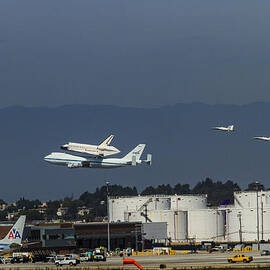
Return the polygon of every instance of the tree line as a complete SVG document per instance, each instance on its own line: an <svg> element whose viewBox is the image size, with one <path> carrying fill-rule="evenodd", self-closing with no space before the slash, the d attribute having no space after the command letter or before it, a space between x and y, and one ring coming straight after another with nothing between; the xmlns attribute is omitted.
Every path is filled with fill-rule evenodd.
<svg viewBox="0 0 270 270"><path fill-rule="evenodd" d="M67 208L67 211L60 219L66 220L102 221L107 214L106 206L107 196L107 186L104 185L92 192L87 191L81 194L77 200L72 197L66 197L60 200L51 200L46 202L46 207L42 208L41 203L38 199L34 200L29 200L22 197L14 204L8 205L6 209L0 211L0 220L6 220L8 213L16 213L14 219L23 214L27 215L27 220L50 220L59 219L57 215L57 211L59 207ZM208 206L215 206L233 204L233 193L236 191L242 191L238 184L230 180L223 183L220 181L214 181L207 177L205 180L198 182L192 189L189 184L183 184L179 183L174 186L162 184L157 186L158 187L150 186L146 187L140 194L136 187L124 187L120 185L109 185L109 196L119 196L156 195L167 195L202 194L207 194L208 202ZM246 190L266 190L263 185L254 183L250 183ZM78 209L81 207L85 207L91 211L83 215L78 215ZM0 200L1 205L6 203L2 200Z"/></svg>

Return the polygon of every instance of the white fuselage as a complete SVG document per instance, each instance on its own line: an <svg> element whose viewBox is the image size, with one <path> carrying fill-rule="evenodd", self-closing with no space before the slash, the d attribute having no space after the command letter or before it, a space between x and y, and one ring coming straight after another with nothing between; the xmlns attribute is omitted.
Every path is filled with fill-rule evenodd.
<svg viewBox="0 0 270 270"><path fill-rule="evenodd" d="M212 129L216 130L225 131L231 131L231 129L224 127L215 127Z"/></svg>
<svg viewBox="0 0 270 270"><path fill-rule="evenodd" d="M8 244L0 244L0 251L6 250L10 249L10 245Z"/></svg>
<svg viewBox="0 0 270 270"><path fill-rule="evenodd" d="M259 140L266 141L270 141L270 137L254 137L254 139Z"/></svg>
<svg viewBox="0 0 270 270"><path fill-rule="evenodd" d="M124 159L112 158L105 158L107 159L99 158L86 158L59 152L54 152L44 157L44 160L50 163L57 165L67 166L70 168L86 167L87 168L115 168L130 165L129 162L125 161Z"/></svg>
<svg viewBox="0 0 270 270"><path fill-rule="evenodd" d="M69 142L69 143L62 146L61 145L61 149L70 151L82 153L91 155L100 156L107 156L117 154L121 152L116 148L117 147L107 145L103 146L99 145L91 145L87 144L75 143Z"/></svg>

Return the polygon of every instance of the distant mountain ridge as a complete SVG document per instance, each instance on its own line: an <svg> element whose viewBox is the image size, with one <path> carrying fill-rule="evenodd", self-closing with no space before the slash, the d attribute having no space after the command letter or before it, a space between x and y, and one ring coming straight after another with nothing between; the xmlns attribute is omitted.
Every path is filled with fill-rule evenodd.
<svg viewBox="0 0 270 270"><path fill-rule="evenodd" d="M55 108L38 107L34 108L16 106L0 109L0 116L1 130L0 135L1 155L0 159L2 186L0 197L8 201L23 196L30 199L40 198L42 200L63 198L64 196L74 194L76 196L87 190L92 191L97 187L102 185L108 180L114 184L128 185L135 186L140 190L149 185L189 183L191 186L208 176L215 180L225 181L230 179L244 185L254 180L260 180L267 188L268 178L268 165L270 145L264 142L257 142L252 140L252 136L270 136L270 126L267 120L270 113L270 103L259 102L246 105L209 105L201 103L183 104L148 109L120 107L104 105L67 105ZM100 142L111 133L117 135L111 143L121 150L120 156L125 154L139 143L147 143L145 154L153 153L153 167L141 166L108 170L92 169L71 169L51 165L44 162L43 157L53 151L61 151L59 146L69 141L95 144ZM211 130L212 126L235 124L236 133L230 134Z"/></svg>

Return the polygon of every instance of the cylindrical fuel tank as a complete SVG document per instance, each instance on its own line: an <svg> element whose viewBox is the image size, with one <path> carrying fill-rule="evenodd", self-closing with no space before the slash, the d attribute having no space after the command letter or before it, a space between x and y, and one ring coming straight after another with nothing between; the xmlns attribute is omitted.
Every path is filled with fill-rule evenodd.
<svg viewBox="0 0 270 270"><path fill-rule="evenodd" d="M206 209L207 207L207 196L205 195L173 195L175 196L171 196L171 209L174 210L180 210L199 209Z"/></svg>
<svg viewBox="0 0 270 270"><path fill-rule="evenodd" d="M225 237L225 210L208 209L206 210L192 210L188 211L188 238L194 239L196 242L205 241L224 241Z"/></svg>
<svg viewBox="0 0 270 270"><path fill-rule="evenodd" d="M166 222L167 224L167 238L169 238L173 241L181 242L182 241L186 241L187 239L187 213L186 211L158 210L150 210L147 214L147 218L140 213L138 212L125 212L125 221L128 222L132 222L139 221L144 223L149 222Z"/></svg>
<svg viewBox="0 0 270 270"><path fill-rule="evenodd" d="M241 242L252 241L256 242L258 238L257 223L257 207L253 208L233 208L226 210L226 240L234 242ZM258 204L259 226L259 240L263 240L267 241L270 240L270 207L263 207L263 204Z"/></svg>

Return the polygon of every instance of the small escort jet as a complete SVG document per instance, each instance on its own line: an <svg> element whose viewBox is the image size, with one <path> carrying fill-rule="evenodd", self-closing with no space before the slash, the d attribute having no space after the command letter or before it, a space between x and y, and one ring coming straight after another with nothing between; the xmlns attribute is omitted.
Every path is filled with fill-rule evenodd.
<svg viewBox="0 0 270 270"><path fill-rule="evenodd" d="M225 131L231 132L229 131L236 131L234 129L234 125L230 125L227 127L215 127L211 128L214 130Z"/></svg>
<svg viewBox="0 0 270 270"><path fill-rule="evenodd" d="M257 140L266 141L270 141L270 137L253 137L253 139Z"/></svg>

